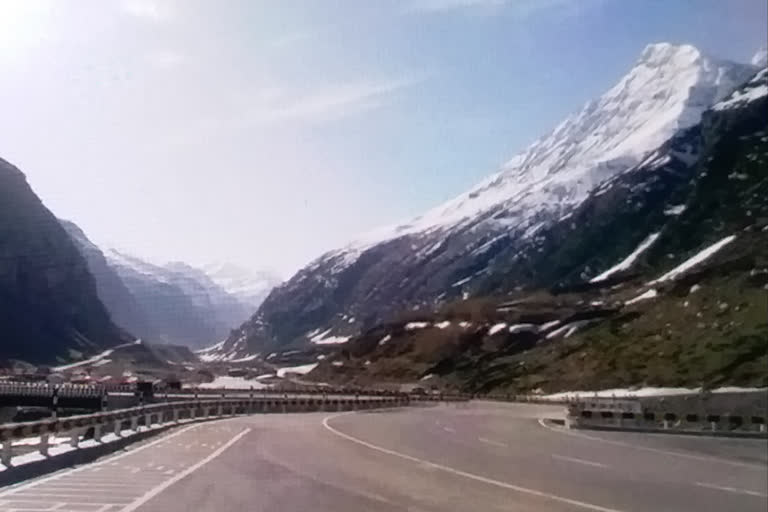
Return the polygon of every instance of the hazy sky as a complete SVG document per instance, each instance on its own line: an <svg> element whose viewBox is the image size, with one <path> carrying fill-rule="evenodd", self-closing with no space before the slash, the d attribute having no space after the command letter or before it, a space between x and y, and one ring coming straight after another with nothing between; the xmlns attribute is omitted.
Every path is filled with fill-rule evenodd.
<svg viewBox="0 0 768 512"><path fill-rule="evenodd" d="M253 268L271 267L286 276L314 257L380 225L407 219L471 186L587 100L606 90L629 69L647 42L688 42L715 56L745 61L766 41L766 0L268 0L0 0L0 155L20 167L44 202L59 216L77 222L99 245L119 247L153 261L182 260L197 264L224 259Z"/></svg>

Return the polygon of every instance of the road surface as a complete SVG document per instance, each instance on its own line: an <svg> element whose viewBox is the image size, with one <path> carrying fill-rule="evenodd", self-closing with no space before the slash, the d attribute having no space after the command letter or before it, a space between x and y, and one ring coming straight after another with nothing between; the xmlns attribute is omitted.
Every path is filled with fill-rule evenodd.
<svg viewBox="0 0 768 512"><path fill-rule="evenodd" d="M125 452L0 491L0 511L146 512L315 511L431 512L442 511L596 511L601 512L722 511L765 512L768 508L768 443L764 441L561 430L541 423L538 418L562 414L562 407L518 404L471 403L342 414L321 413L257 415L186 426Z"/></svg>

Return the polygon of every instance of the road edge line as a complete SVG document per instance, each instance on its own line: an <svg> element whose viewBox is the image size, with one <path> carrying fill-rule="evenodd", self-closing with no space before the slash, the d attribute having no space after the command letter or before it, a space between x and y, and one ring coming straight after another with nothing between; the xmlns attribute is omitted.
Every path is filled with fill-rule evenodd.
<svg viewBox="0 0 768 512"><path fill-rule="evenodd" d="M146 444L134 449L128 450L116 455L108 455L103 459L99 461L87 463L74 468L58 471L50 475L13 486L0 492L0 499L15 492L26 489L42 483L98 466L120 459L130 454L137 453L154 445L177 436L192 429L202 426L205 423L197 423L185 427L168 435L162 436Z"/></svg>
<svg viewBox="0 0 768 512"><path fill-rule="evenodd" d="M143 495L121 509L121 512L132 512L150 500L175 483L181 480L198 469L216 458L251 431L251 428L245 428L212 453L196 463L151 489Z"/></svg>

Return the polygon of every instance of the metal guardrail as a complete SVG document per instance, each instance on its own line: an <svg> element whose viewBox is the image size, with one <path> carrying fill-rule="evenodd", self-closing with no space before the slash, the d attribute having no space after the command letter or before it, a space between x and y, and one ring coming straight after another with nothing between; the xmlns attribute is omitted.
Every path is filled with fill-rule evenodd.
<svg viewBox="0 0 768 512"><path fill-rule="evenodd" d="M77 447L83 435L87 433L93 440L98 441L110 430L119 437L126 426L137 432L140 426L149 427L170 422L177 423L183 420L196 421L242 414L360 410L410 405L411 401L408 397L402 397L322 398L299 398L295 397L194 400L153 404L114 411L75 416L59 419L47 419L38 421L0 425L0 441L2 445L0 460L7 468L11 466L15 441L40 436L40 442L37 448L42 455L49 456L49 436L69 437L71 447Z"/></svg>

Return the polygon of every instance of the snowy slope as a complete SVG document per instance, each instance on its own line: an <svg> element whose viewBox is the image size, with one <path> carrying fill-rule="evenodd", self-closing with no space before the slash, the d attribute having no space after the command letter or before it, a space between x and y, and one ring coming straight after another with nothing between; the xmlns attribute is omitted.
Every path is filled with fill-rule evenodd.
<svg viewBox="0 0 768 512"><path fill-rule="evenodd" d="M151 328L146 337L151 340L194 346L203 346L223 337L252 314L255 307L218 284L205 271L180 262L157 265L115 250L108 250L105 255L109 264L117 273L150 319Z"/></svg>
<svg viewBox="0 0 768 512"><path fill-rule="evenodd" d="M702 112L727 95L755 71L752 67L709 58L692 46L660 43L647 46L634 66L619 82L599 98L586 104L579 112L568 117L553 130L507 162L502 169L467 192L404 224L371 232L352 244L347 252L353 255L374 244L407 234L422 233L455 227L465 221L477 219L492 213L485 221L503 226L514 226L518 231L527 228L543 213L563 211L581 200L603 180L635 165L677 131L694 125L700 120ZM352 264L355 256L348 256L343 263Z"/></svg>
<svg viewBox="0 0 768 512"><path fill-rule="evenodd" d="M306 342L306 333L328 331L329 336L349 337L363 327L399 311L430 305L447 297L467 296L475 281L497 270L491 264L496 254L522 253L535 245L542 231L566 219L592 193L600 193L599 185L642 164L648 170L673 161L673 167L688 167L697 157L682 141L671 154L657 154L657 149L675 134L699 123L703 112L726 97L755 73L757 67L709 58L692 46L661 43L647 46L629 72L597 100L591 101L471 190L406 223L373 231L343 248L324 254L273 291L254 317L231 336L224 346L228 349L246 336L251 354L266 346Z"/></svg>

